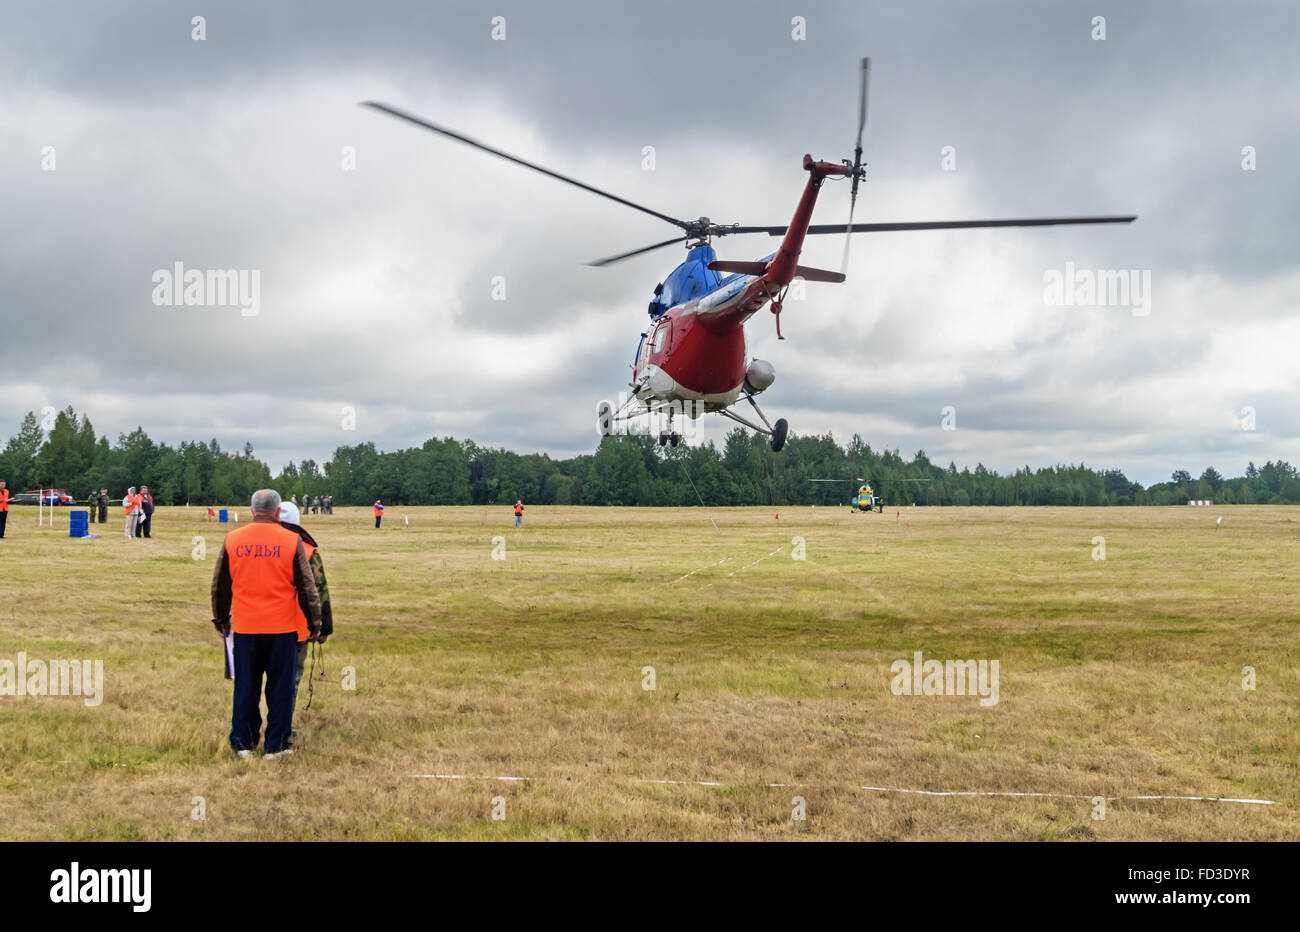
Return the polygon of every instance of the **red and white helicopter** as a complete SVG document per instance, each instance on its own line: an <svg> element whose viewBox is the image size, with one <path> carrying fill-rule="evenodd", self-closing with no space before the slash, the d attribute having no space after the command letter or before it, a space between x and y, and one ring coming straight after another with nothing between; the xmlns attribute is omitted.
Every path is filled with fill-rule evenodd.
<svg viewBox="0 0 1300 932"><path fill-rule="evenodd" d="M716 224L706 217L682 221L492 147L387 104L371 101L362 104L657 218L679 228L684 235L589 263L601 267L673 244L685 243L688 257L656 287L649 308L651 327L643 333L633 367L630 397L617 411L606 401L597 413L601 433L611 433L615 423L653 412L668 413L668 429L660 432L659 443L677 445L680 438L671 425L676 413L693 418L713 411L770 437L773 451L781 451L789 428L785 418L770 424L754 397L772 385L776 374L769 361L746 358L745 322L769 303L780 335L780 315L786 294L795 277L811 282L843 283L846 274L801 266L798 262L806 235L846 234L844 267L848 257L848 233L1132 222L1137 216L1109 216L876 223L852 223L859 183L867 176L862 157L862 138L866 122L869 58L861 61L860 121L853 161L834 163L803 157L808 179L789 225L755 226ZM718 260L710 244L713 238L754 232L783 237L778 251L756 261ZM812 215L822 183L828 178L851 178L850 208L848 224L810 225ZM764 426L755 424L732 409L742 399L752 406Z"/></svg>

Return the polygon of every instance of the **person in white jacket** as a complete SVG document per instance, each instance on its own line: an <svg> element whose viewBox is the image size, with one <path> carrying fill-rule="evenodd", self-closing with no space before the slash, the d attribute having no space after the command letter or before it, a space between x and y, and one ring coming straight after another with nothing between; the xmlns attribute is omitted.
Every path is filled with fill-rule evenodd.
<svg viewBox="0 0 1300 932"><path fill-rule="evenodd" d="M136 535L136 529L141 517L141 503L137 496L135 487L130 487L124 496L123 502L125 514L125 536L129 539L134 539Z"/></svg>

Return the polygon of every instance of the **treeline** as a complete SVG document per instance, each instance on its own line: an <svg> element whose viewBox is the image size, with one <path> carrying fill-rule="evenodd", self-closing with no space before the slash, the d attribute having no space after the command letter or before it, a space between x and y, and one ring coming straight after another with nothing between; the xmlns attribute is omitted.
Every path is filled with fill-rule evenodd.
<svg viewBox="0 0 1300 932"><path fill-rule="evenodd" d="M370 442L337 448L329 460L289 463L275 476L246 443L241 453L223 451L215 441L155 444L140 427L110 443L108 436L97 436L88 418L69 408L57 414L47 432L30 412L0 454L0 476L14 493L41 486L63 488L82 501L90 489L106 487L115 498L131 485L148 484L158 504L232 505L245 503L257 488L274 487L284 495L332 495L338 505L364 505L379 499L394 505L509 504L518 499L536 505L846 505L863 479L891 505L1180 505L1191 499L1212 499L1217 503L1300 504L1300 474L1286 461L1249 464L1243 477L1226 478L1210 466L1196 478L1183 469L1149 488L1128 480L1120 470L1096 470L1080 464L1021 469L1003 476L980 466L962 469L932 463L922 450L906 461L897 450L874 450L856 435L843 447L831 437L791 437L780 454L772 453L764 437L736 427L721 445L660 447L651 436L627 435L603 438L594 452L567 459L482 447L469 440L431 439L419 447L383 453Z"/></svg>

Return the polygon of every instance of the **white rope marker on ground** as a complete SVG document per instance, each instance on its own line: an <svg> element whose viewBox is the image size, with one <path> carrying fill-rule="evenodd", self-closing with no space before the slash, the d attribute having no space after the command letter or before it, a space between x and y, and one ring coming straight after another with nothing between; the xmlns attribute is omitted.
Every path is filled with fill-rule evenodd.
<svg viewBox="0 0 1300 932"><path fill-rule="evenodd" d="M939 791L859 785L837 785L767 783L756 785L763 788L847 788L882 793L893 793L940 797L991 797L1072 799L1093 800L1096 796L1083 794L995 791ZM1257 805L1277 805L1274 801L1261 799L1171 795L1103 796L1108 801L1154 801L1161 800L1214 802ZM485 776L438 774L414 774L413 778L437 780L478 780L512 782L539 782L533 778L520 776ZM712 781L689 781L633 778L632 783L675 786L696 786L717 788L755 786L755 784L730 784Z"/></svg>

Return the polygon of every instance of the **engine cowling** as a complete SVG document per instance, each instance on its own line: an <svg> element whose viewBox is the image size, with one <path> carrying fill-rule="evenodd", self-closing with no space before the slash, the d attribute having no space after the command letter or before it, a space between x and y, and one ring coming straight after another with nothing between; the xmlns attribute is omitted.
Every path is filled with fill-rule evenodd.
<svg viewBox="0 0 1300 932"><path fill-rule="evenodd" d="M775 379L775 371L773 365L769 362L755 358L750 363L745 371L744 384L745 391L750 394L758 394L765 390L772 385Z"/></svg>

